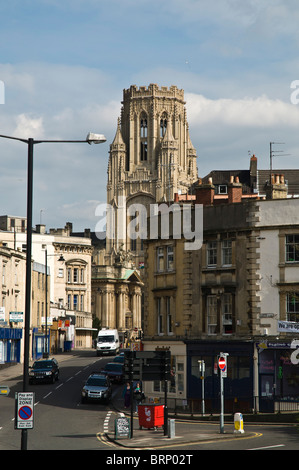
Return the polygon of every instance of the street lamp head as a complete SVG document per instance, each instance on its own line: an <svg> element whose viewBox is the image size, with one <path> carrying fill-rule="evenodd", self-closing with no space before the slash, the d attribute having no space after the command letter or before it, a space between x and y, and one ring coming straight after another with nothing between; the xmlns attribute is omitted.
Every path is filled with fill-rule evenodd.
<svg viewBox="0 0 299 470"><path fill-rule="evenodd" d="M62 254L61 254L58 260L58 261L62 262L66 261L65 260Z"/></svg>
<svg viewBox="0 0 299 470"><path fill-rule="evenodd" d="M97 144L101 143L106 142L106 137L102 134L89 133L86 138L86 141L90 144L94 143Z"/></svg>

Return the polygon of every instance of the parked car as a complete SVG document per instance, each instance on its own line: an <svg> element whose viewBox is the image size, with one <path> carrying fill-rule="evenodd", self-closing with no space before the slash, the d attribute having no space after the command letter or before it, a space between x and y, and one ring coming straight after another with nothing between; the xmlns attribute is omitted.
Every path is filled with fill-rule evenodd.
<svg viewBox="0 0 299 470"><path fill-rule="evenodd" d="M115 356L113 360L113 363L119 363L124 364L125 358L125 356L123 355L117 355L119 356Z"/></svg>
<svg viewBox="0 0 299 470"><path fill-rule="evenodd" d="M110 401L112 393L112 388L110 380L106 375L101 374L97 373L92 373L88 378L82 390L81 395L81 402L84 403L89 400L92 401L104 401L108 403Z"/></svg>
<svg viewBox="0 0 299 470"><path fill-rule="evenodd" d="M30 367L29 376L29 383L31 384L35 382L51 382L53 383L59 379L59 366L57 360L54 358L48 358L46 359L42 359L35 361L32 367Z"/></svg>
<svg viewBox="0 0 299 470"><path fill-rule="evenodd" d="M111 363L107 363L102 371L102 373L109 377L112 382L122 383L124 379L124 368L123 364L119 363L113 362Z"/></svg>

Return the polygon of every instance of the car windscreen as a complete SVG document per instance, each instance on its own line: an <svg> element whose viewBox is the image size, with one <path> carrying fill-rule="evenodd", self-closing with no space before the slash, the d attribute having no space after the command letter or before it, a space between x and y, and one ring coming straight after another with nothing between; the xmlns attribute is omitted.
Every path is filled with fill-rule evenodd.
<svg viewBox="0 0 299 470"><path fill-rule="evenodd" d="M106 386L107 384L106 378L105 377L101 378L98 378L92 377L87 380L86 385L99 386Z"/></svg>
<svg viewBox="0 0 299 470"><path fill-rule="evenodd" d="M36 369L47 369L47 368L51 369L53 364L52 363L51 361L38 361L40 362L36 362L33 364L33 368Z"/></svg>
<svg viewBox="0 0 299 470"><path fill-rule="evenodd" d="M112 335L110 336L99 336L98 338L98 342L103 343L108 342L106 343L114 342L115 340L114 336Z"/></svg>

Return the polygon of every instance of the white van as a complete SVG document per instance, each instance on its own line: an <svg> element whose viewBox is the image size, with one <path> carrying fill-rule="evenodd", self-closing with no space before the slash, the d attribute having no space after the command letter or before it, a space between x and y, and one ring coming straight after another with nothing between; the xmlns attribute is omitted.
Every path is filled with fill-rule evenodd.
<svg viewBox="0 0 299 470"><path fill-rule="evenodd" d="M119 353L119 349L120 347L118 331L115 329L108 329L104 328L100 330L99 329L97 340L97 356L104 355L111 355L109 354L115 355Z"/></svg>

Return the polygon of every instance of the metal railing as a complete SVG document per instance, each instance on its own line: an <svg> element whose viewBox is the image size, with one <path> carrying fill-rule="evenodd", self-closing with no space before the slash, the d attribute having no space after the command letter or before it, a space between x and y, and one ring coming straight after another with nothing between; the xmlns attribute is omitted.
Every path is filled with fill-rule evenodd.
<svg viewBox="0 0 299 470"><path fill-rule="evenodd" d="M250 396L239 399L235 397L226 397L224 401L224 410L226 415L238 413L246 414L267 413L271 414L276 413L288 413L299 412L299 399L290 397L286 398L276 397L248 397ZM168 397L167 407L169 412L175 416L186 415L190 417L197 417L202 415L202 402L201 398L197 399L193 398L185 399ZM210 399L205 399L204 408L204 415L207 416L219 415L221 411L221 407L220 398ZM163 402L163 397L159 398L153 398L152 401L156 403Z"/></svg>

